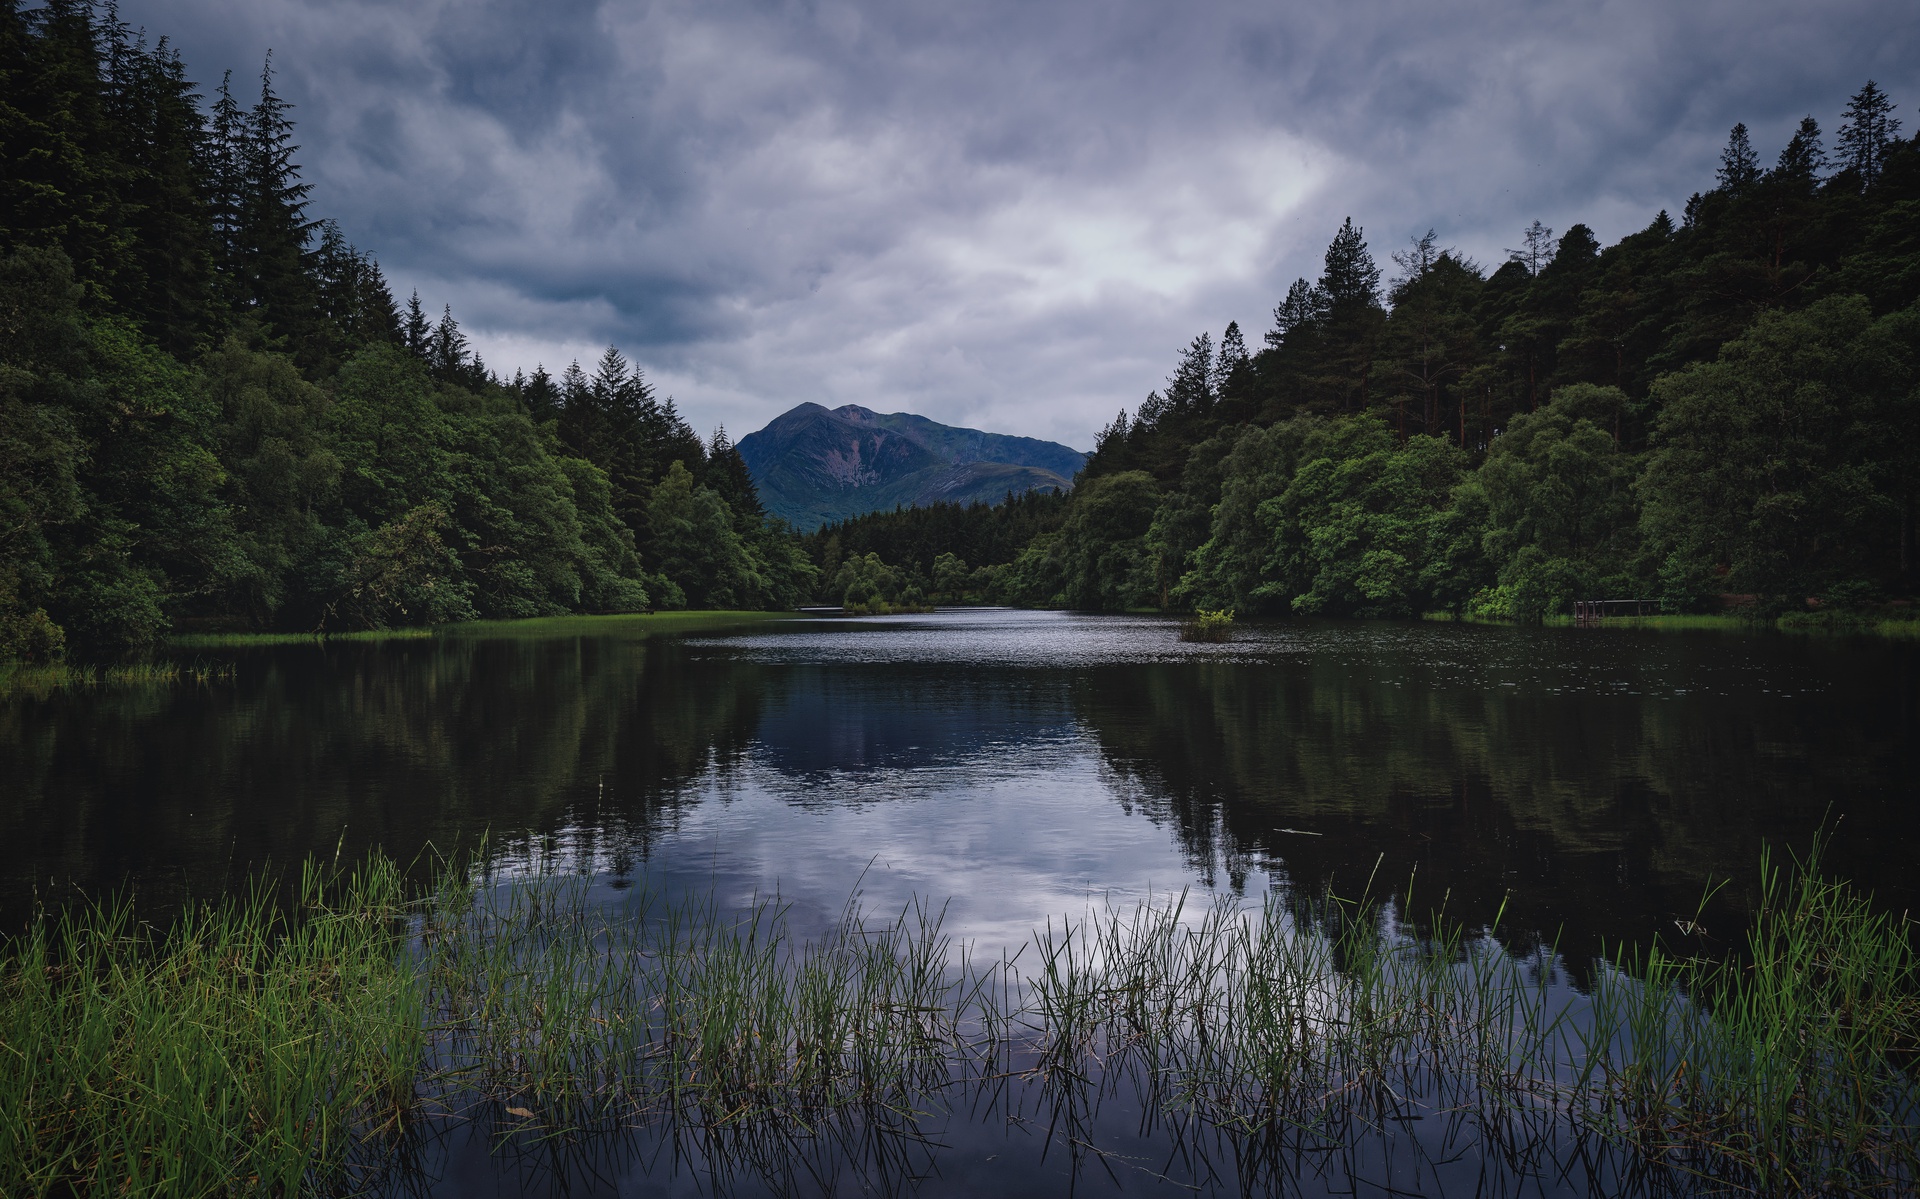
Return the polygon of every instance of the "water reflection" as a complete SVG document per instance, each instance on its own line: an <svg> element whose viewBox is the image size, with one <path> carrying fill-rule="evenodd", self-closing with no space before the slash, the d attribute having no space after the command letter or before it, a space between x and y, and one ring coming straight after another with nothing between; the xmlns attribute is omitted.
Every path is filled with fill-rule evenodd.
<svg viewBox="0 0 1920 1199"><path fill-rule="evenodd" d="M961 932L1008 938L1091 897L1204 884L1258 893L1273 881L1390 891L1415 878L1416 908L1444 897L1456 916L1486 921L1507 902L1507 928L1584 951L1604 938L1642 937L1693 911L1709 879L1749 879L1762 840L1804 842L1823 820L1838 827L1832 863L1901 907L1918 898L1901 850L1915 830L1917 647L1908 644L1764 636L1322 623L1254 627L1223 647L1181 644L1170 621L1010 612L962 612L872 621L806 622L677 642L615 635L498 639L459 636L238 652L233 683L0 700L0 906L12 924L36 895L111 888L132 877L157 898L215 892L262 864L379 844L401 857L481 835L519 855L566 854L602 869L609 884L709 885L738 896L775 891L830 914L858 882L872 900L955 895ZM1714 917L1731 919L1743 896L1731 887Z"/></svg>

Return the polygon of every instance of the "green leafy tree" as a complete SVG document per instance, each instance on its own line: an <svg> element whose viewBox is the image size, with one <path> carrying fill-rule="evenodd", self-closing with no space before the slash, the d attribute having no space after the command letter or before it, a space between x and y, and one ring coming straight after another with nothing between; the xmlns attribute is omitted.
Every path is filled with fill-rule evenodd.
<svg viewBox="0 0 1920 1199"><path fill-rule="evenodd" d="M1261 503L1258 516L1273 530L1267 582L1253 589L1257 598L1286 600L1293 611L1303 614L1371 616L1415 616L1431 602L1425 586L1438 524L1466 467L1462 453L1439 438L1414 437L1402 447L1378 418L1355 416L1318 431L1301 451L1301 463L1284 492Z"/></svg>
<svg viewBox="0 0 1920 1199"><path fill-rule="evenodd" d="M1912 415L1912 318L1895 320L1875 339L1870 308L1861 297L1834 297L1795 313L1768 314L1716 359L1664 377L1653 388L1660 411L1655 443L1641 487L1646 533L1658 560L1667 598L1677 606L1696 604L1711 590L1758 594L1771 604L1795 604L1835 584L1874 575L1873 548L1894 542L1903 517L1889 489L1902 474L1900 446L1910 438L1872 435Z"/></svg>
<svg viewBox="0 0 1920 1199"><path fill-rule="evenodd" d="M1121 610L1153 605L1158 595L1152 559L1145 541L1161 494L1151 475L1136 471L1098 478L1083 484L1076 492L1073 505L1059 533L1058 547L1063 575L1060 595L1066 606L1086 610Z"/></svg>
<svg viewBox="0 0 1920 1199"><path fill-rule="evenodd" d="M1478 474L1485 510L1487 558L1513 597L1506 614L1530 621L1567 610L1580 598L1634 598L1621 592L1637 588L1631 573L1638 548L1638 512L1631 488L1639 463L1620 449L1607 429L1609 417L1627 402L1618 390L1578 383L1558 390L1549 404L1537 413L1518 415L1491 448Z"/></svg>
<svg viewBox="0 0 1920 1199"><path fill-rule="evenodd" d="M658 573L683 597L685 605L697 608L751 608L762 604L768 588L734 526L732 513L716 492L696 484L686 465L676 460L653 491L647 511L650 549L656 557Z"/></svg>

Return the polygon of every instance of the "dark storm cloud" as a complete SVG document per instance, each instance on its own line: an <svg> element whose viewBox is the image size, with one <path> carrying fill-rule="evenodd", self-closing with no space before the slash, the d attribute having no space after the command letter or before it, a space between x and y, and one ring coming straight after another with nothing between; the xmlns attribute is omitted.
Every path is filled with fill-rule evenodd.
<svg viewBox="0 0 1920 1199"><path fill-rule="evenodd" d="M1536 216L1559 229L1583 220L1610 242L1707 185L1728 126L1744 120L1768 157L1809 112L1832 134L1847 96L1871 75L1911 114L1920 92L1920 38L1906 3L1480 4L790 3L499 0L410 5L310 0L126 0L127 17L175 36L200 78L251 77L269 45L297 115L316 207L380 257L398 287L453 307L495 366L551 364L615 341L639 358L699 421L749 429L799 400L860 403L1087 444L1095 428L1158 383L1189 336L1238 318L1254 341L1291 277L1311 274L1338 221L1352 214L1381 258L1427 228L1490 265Z"/></svg>

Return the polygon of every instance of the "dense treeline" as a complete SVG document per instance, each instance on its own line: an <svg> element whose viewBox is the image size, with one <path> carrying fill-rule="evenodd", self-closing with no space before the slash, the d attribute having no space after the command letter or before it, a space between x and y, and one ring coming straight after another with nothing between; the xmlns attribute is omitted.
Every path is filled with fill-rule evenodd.
<svg viewBox="0 0 1920 1199"><path fill-rule="evenodd" d="M1036 537L1001 581L1007 599L1093 608L1232 606L1244 612L1406 615L1436 608L1526 619L1567 610L1575 599L1657 597L1672 610L1698 610L1749 595L1763 611L1912 595L1920 431L1920 144L1900 140L1890 101L1871 81L1850 100L1831 159L1814 118L1805 118L1765 170L1743 124L1732 129L1714 188L1606 249L1580 224L1557 238L1537 221L1491 273L1425 235L1392 257L1399 272L1389 283L1351 219L1330 243L1319 280L1292 284L1258 353L1250 353L1238 325L1194 339L1165 388L1103 431L1057 531Z"/></svg>
<svg viewBox="0 0 1920 1199"><path fill-rule="evenodd" d="M84 0L57 0L32 10L0 0L0 493L0 657L51 658L70 645L92 654L148 645L181 621L256 628L331 628L665 606L788 606L811 590L813 569L788 532L765 519L744 465L723 432L706 442L611 348L594 369L500 379L472 352L448 308L433 321L417 297L396 305L376 261L308 212L289 105L273 91L270 59L248 104L229 77L204 98L169 42L147 40Z"/></svg>
<svg viewBox="0 0 1920 1199"><path fill-rule="evenodd" d="M817 598L836 604L847 602L851 590L886 601L919 602L922 598L957 599L992 599L1001 591L1006 565L1039 536L1057 530L1067 510L1067 497L1057 490L1037 490L1018 495L1010 493L1000 505L946 503L876 512L823 526L801 540L819 570Z"/></svg>

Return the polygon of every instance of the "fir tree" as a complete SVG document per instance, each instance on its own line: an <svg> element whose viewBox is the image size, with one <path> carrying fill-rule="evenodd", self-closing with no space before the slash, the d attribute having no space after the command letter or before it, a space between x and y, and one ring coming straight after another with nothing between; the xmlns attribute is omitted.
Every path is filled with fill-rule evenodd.
<svg viewBox="0 0 1920 1199"><path fill-rule="evenodd" d="M460 330L457 322L452 316L449 304L443 307L443 317L434 329L429 340L427 359L429 370L438 378L447 382L461 382L466 380L471 362L468 340Z"/></svg>
<svg viewBox="0 0 1920 1199"><path fill-rule="evenodd" d="M236 271L242 307L256 312L275 334L292 339L300 347L311 332L317 307L317 293L308 272L308 245L319 221L308 219L305 209L311 185L301 182L292 137L291 106L274 92L270 51L261 71L261 96L246 118Z"/></svg>
<svg viewBox="0 0 1920 1199"><path fill-rule="evenodd" d="M1895 107L1874 81L1870 80L1851 99L1843 114L1845 118L1837 137L1837 149L1842 167L1856 172L1862 185L1870 185L1878 179L1900 127L1900 122L1890 117Z"/></svg>
<svg viewBox="0 0 1920 1199"><path fill-rule="evenodd" d="M401 330L403 346L413 355L424 362L429 358L432 327L426 316L417 289L410 296Z"/></svg>
<svg viewBox="0 0 1920 1199"><path fill-rule="evenodd" d="M1325 315L1326 297L1304 278L1298 278L1290 287L1286 296L1273 312L1275 328L1265 335L1266 345L1276 349L1285 345L1289 334L1296 330L1308 327Z"/></svg>
<svg viewBox="0 0 1920 1199"><path fill-rule="evenodd" d="M1779 175L1810 180L1818 178L1827 165L1827 159L1818 122L1810 115L1802 118L1797 130L1781 153L1775 169Z"/></svg>
<svg viewBox="0 0 1920 1199"><path fill-rule="evenodd" d="M747 465L723 427L718 426L707 447L705 476L708 484L732 509L743 531L758 527L766 515Z"/></svg>
<svg viewBox="0 0 1920 1199"><path fill-rule="evenodd" d="M531 376L518 383L515 389L530 417L537 423L544 423L558 418L561 405L561 394L559 386L544 368L543 364L538 364Z"/></svg>
<svg viewBox="0 0 1920 1199"><path fill-rule="evenodd" d="M1721 188L1732 191L1743 189L1759 178L1758 158L1751 145L1747 125L1738 122L1731 130L1727 144L1722 150L1721 163L1715 174Z"/></svg>
<svg viewBox="0 0 1920 1199"><path fill-rule="evenodd" d="M1330 312L1335 318L1355 310L1379 306L1379 291L1381 272L1368 251L1361 229L1357 229L1349 216L1326 251L1323 270L1318 289L1325 297Z"/></svg>
<svg viewBox="0 0 1920 1199"><path fill-rule="evenodd" d="M1243 335L1236 321L1230 321L1223 334L1215 368L1215 382L1214 391L1217 397L1223 397L1237 390L1244 380L1245 373L1250 367L1250 359Z"/></svg>
<svg viewBox="0 0 1920 1199"><path fill-rule="evenodd" d="M1204 413L1211 408L1214 400L1214 353L1210 335L1203 331L1190 343L1174 373L1169 379L1165 395L1168 411L1176 413Z"/></svg>

